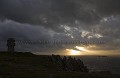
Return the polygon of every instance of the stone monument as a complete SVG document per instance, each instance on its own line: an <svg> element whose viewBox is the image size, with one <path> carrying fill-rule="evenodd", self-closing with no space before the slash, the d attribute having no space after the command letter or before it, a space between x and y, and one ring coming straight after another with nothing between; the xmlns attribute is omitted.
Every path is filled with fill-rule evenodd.
<svg viewBox="0 0 120 78"><path fill-rule="evenodd" d="M13 38L9 38L7 41L8 52L14 52L15 51L14 46L15 48L15 39Z"/></svg>

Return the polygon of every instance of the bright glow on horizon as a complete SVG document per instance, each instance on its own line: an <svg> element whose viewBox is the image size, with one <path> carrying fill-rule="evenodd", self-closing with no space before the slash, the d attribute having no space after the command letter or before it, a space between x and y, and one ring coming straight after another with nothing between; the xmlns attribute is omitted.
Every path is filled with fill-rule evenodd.
<svg viewBox="0 0 120 78"><path fill-rule="evenodd" d="M83 53L81 52L87 52L88 50L84 47L77 46L75 47L73 48L75 49L66 49L69 53L67 54L72 55L82 55Z"/></svg>
<svg viewBox="0 0 120 78"><path fill-rule="evenodd" d="M69 55L80 55L80 51L75 50L71 49L67 49L65 50L69 51Z"/></svg>

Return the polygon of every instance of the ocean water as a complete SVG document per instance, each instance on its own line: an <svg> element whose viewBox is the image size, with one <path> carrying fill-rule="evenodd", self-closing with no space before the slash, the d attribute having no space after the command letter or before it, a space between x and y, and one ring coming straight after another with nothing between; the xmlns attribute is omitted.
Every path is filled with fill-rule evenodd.
<svg viewBox="0 0 120 78"><path fill-rule="evenodd" d="M90 71L109 71L116 74L120 74L120 56L110 56L106 57L92 56L76 56L76 58L80 58L84 63L86 67L87 66Z"/></svg>

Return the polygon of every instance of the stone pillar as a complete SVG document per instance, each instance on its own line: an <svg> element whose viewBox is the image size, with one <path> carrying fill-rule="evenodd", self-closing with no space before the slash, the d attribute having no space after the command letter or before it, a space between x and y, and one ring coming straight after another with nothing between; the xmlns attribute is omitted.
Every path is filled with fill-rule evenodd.
<svg viewBox="0 0 120 78"><path fill-rule="evenodd" d="M15 39L13 38L9 38L7 41L8 52L14 52L15 50L14 51L15 43Z"/></svg>

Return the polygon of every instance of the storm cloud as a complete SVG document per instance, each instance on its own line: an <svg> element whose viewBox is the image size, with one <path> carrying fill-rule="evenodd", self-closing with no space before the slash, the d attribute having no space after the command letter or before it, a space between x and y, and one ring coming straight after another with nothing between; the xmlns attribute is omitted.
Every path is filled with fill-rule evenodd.
<svg viewBox="0 0 120 78"><path fill-rule="evenodd" d="M110 44L114 43L114 45L109 47L118 46L119 46L120 36L119 34L120 30L120 5L120 0L72 0L0 0L0 21L1 19L0 26L0 33L1 37L0 38L2 40L6 39L10 37L15 37L16 39L25 40L49 40L47 39L56 40L101 40L111 42Z"/></svg>
<svg viewBox="0 0 120 78"><path fill-rule="evenodd" d="M39 25L43 25L48 28L53 28L54 30L54 27L59 26L61 24L74 24L75 20L79 20L86 23L93 23L100 18L96 13L95 11L91 9L92 10L85 10L87 9L83 7L85 6L80 5L82 4L77 2L80 2L77 0L73 1L75 0L10 0L12 1L5 0L1 0L0 3L0 9L1 13L0 11L1 16L6 18L9 19L19 22L23 23L27 23Z"/></svg>

